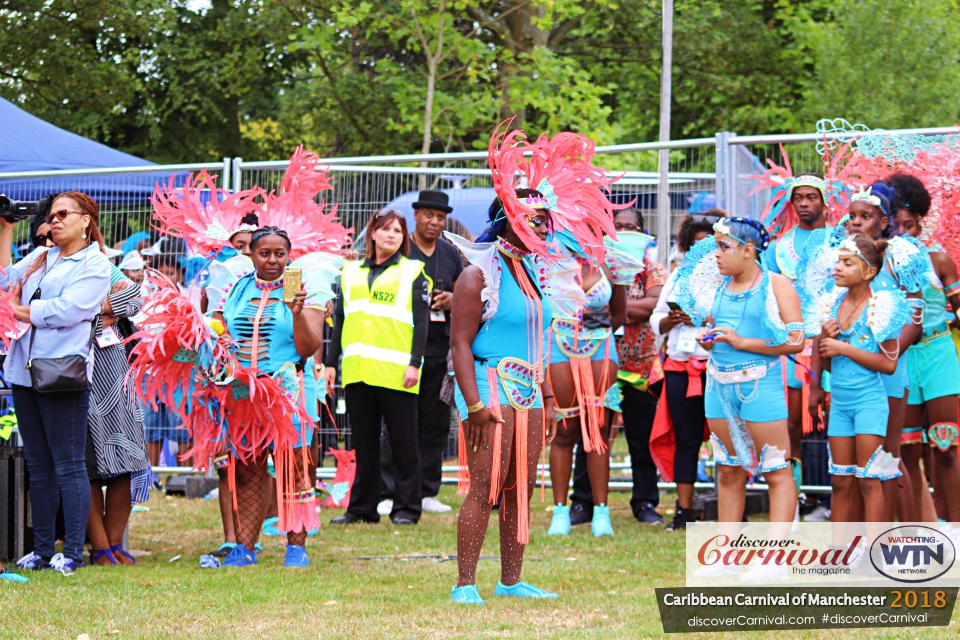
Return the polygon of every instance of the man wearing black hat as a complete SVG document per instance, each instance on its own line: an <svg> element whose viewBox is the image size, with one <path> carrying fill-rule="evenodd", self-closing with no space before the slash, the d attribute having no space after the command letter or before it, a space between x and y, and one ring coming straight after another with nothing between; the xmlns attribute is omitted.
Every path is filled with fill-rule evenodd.
<svg viewBox="0 0 960 640"><path fill-rule="evenodd" d="M426 273L434 282L427 345L424 353L418 409L423 511L431 513L449 512L451 507L440 502L437 497L441 483L443 455L450 432L451 408L440 399L441 386L447 373L447 356L450 346L450 311L454 284L464 268L458 249L442 238L448 214L452 211L447 194L438 190L422 190L413 205L415 225L411 238L409 259L424 261Z"/></svg>

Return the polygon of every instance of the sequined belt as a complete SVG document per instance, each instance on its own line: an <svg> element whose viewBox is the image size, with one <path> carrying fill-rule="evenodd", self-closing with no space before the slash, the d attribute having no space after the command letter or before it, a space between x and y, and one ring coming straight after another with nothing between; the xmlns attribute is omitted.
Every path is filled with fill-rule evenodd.
<svg viewBox="0 0 960 640"><path fill-rule="evenodd" d="M771 366L767 361L759 359L741 363L726 365L720 365L713 362L712 360L708 362L707 371L709 376L721 384L730 384L760 380L766 376Z"/></svg>
<svg viewBox="0 0 960 640"><path fill-rule="evenodd" d="M576 323L556 318L552 323L552 331L556 335L557 343L562 353L569 358L591 358L599 349L605 340L609 338L611 334L610 329L605 327L591 328L585 328Z"/></svg>
<svg viewBox="0 0 960 640"><path fill-rule="evenodd" d="M513 357L508 357L500 360L497 366L497 372L512 407L517 410L529 410L539 397L539 386L542 381L541 367ZM497 391L491 389L491 394Z"/></svg>
<svg viewBox="0 0 960 640"><path fill-rule="evenodd" d="M948 334L951 332L949 326L945 321L935 326L927 328L924 328L923 333L922 341L927 342Z"/></svg>

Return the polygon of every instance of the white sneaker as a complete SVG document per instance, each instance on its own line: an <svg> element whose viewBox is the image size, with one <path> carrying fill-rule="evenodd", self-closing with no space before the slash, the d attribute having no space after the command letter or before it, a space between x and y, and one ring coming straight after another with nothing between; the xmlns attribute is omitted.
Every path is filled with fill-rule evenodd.
<svg viewBox="0 0 960 640"><path fill-rule="evenodd" d="M422 511L430 513L446 513L452 511L452 507L441 502L435 497L427 497L422 499Z"/></svg>
<svg viewBox="0 0 960 640"><path fill-rule="evenodd" d="M380 502L377 507L377 511L379 515L384 516L388 515L392 512L393 504L392 500L387 499Z"/></svg>
<svg viewBox="0 0 960 640"><path fill-rule="evenodd" d="M826 522L830 520L831 514L831 510L821 505L819 505L810 513L804 517L804 522Z"/></svg>
<svg viewBox="0 0 960 640"><path fill-rule="evenodd" d="M795 515L791 527L790 532L795 533L799 531L800 527L800 518L799 503L796 508Z"/></svg>
<svg viewBox="0 0 960 640"><path fill-rule="evenodd" d="M743 582L766 582L787 580L789 577L789 570L787 566L774 564L757 564L749 569L741 575L740 580Z"/></svg>

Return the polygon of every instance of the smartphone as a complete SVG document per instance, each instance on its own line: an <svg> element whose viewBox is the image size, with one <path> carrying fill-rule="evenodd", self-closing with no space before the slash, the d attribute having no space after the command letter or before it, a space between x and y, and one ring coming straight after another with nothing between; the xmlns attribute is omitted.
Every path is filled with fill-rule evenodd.
<svg viewBox="0 0 960 640"><path fill-rule="evenodd" d="M283 302L292 302L296 294L300 292L302 288L302 268L285 267L283 277Z"/></svg>
<svg viewBox="0 0 960 640"><path fill-rule="evenodd" d="M433 322L446 322L446 317L444 311L441 309L435 309L433 306L436 295L442 292L443 281L439 278L435 283L433 291L431 293L431 298L430 321Z"/></svg>
<svg viewBox="0 0 960 640"><path fill-rule="evenodd" d="M682 311L682 310L681 306L677 303L673 301L668 301L667 304L670 309L674 311Z"/></svg>

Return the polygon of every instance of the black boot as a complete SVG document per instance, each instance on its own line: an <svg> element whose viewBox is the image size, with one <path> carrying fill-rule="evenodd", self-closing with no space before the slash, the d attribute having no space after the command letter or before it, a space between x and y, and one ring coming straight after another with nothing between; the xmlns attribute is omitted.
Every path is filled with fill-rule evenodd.
<svg viewBox="0 0 960 640"><path fill-rule="evenodd" d="M701 518L699 512L691 508L682 508L677 501L675 508L675 514L671 523L666 527L666 531L685 530L687 523L697 521Z"/></svg>

